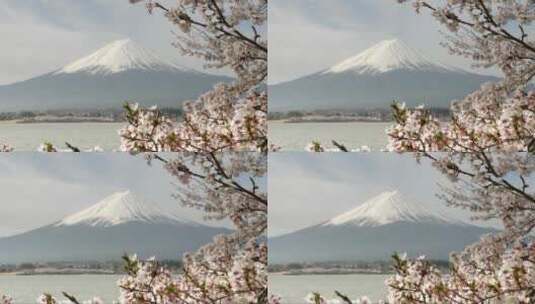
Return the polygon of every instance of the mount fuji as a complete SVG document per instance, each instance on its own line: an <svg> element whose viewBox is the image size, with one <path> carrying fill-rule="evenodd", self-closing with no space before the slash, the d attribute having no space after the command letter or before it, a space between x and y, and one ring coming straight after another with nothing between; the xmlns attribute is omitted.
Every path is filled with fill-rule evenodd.
<svg viewBox="0 0 535 304"><path fill-rule="evenodd" d="M452 100L461 98L472 92L485 82L496 82L498 78L474 73L436 62L430 60L398 39L383 41L358 54L322 71L290 81L277 84L270 86L270 111L329 109L347 109L388 108L394 100L404 102L411 106L422 104L431 107L448 108Z"/></svg>
<svg viewBox="0 0 535 304"><path fill-rule="evenodd" d="M120 108L125 101L131 101L146 105L156 104L163 107L179 107L183 101L196 98L213 87L216 83L233 81L229 77L210 75L183 67L174 62L163 59L150 50L146 49L129 39L123 39L111 43L94 52L55 71L27 80L8 85L0 86L0 111L42 110L89 109L110 109Z"/></svg>
<svg viewBox="0 0 535 304"><path fill-rule="evenodd" d="M148 202L129 191L113 193L96 204L84 210L66 217L52 224L10 237L0 238L0 263L45 262L111 261L120 259L123 254L127 253L131 254L136 253L142 257L155 256L160 259L176 259L181 257L183 253L193 251L210 242L215 235L231 233L228 229L208 226L181 218L179 207L172 208L153 202Z"/></svg>
<svg viewBox="0 0 535 304"><path fill-rule="evenodd" d="M475 242L484 234L495 231L493 229L477 226L456 217L436 206L415 202L407 198L398 191L388 191L366 201L355 208L320 224L287 234L269 239L269 258L271 263L312 262L357 261L372 261L389 260L393 252L406 252L412 256L423 254L430 259L447 260L450 252L462 250L466 246Z"/></svg>

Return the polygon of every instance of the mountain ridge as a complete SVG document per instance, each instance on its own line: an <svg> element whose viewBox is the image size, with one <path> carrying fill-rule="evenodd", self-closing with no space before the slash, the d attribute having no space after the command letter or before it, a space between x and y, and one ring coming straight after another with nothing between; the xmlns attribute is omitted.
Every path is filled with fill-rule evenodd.
<svg viewBox="0 0 535 304"><path fill-rule="evenodd" d="M345 261L349 262L362 261L388 261L394 252L406 252L412 256L424 255L430 259L447 260L451 251L458 251L475 242L484 234L495 232L495 229L479 226L446 214L439 209L407 199L403 194L395 190L381 193L375 196L347 212L341 214L319 224L313 225L290 233L269 238L269 263L318 262L324 262Z"/></svg>
<svg viewBox="0 0 535 304"><path fill-rule="evenodd" d="M441 71L445 72L454 71L460 71L467 72L458 68L439 63L433 62L398 39L383 40L360 53L341 62L329 68L321 73L339 73L349 71L363 74L368 73L374 74L383 73L398 69L420 70Z"/></svg>
<svg viewBox="0 0 535 304"><path fill-rule="evenodd" d="M132 40L128 38L114 41L106 45L92 53L67 65L53 73L54 75L65 74L71 74L81 72L92 74L111 74L118 73L133 69L161 71L194 71L158 57L154 52L144 48L139 45Z"/></svg>
<svg viewBox="0 0 535 304"><path fill-rule="evenodd" d="M444 213L440 210L434 209L425 204L416 202L408 199L397 190L383 192L369 199L358 206L327 221L322 224L323 226L348 224L360 226L376 226L400 222L436 222L450 224L470 225L469 224L450 215Z"/></svg>
<svg viewBox="0 0 535 304"><path fill-rule="evenodd" d="M160 209L157 203L144 201L129 191L123 191L112 194L88 208L65 217L61 220L19 234L0 238L0 263L51 262L118 261L126 253L131 254L136 253L142 258L148 258L154 256L160 259L178 260L185 253L194 251L206 244L211 242L216 235L232 233L230 229L219 227L214 227L183 219L178 212Z"/></svg>
<svg viewBox="0 0 535 304"><path fill-rule="evenodd" d="M345 109L351 110L360 109L388 109L393 101L404 102L409 106L414 107L423 104L428 107L449 108L452 101L463 98L480 87L485 82L497 82L499 78L491 76L478 74L430 60L401 41L396 39L381 42L335 65L314 73L292 80L275 84L269 86L270 102L270 111L299 111Z"/></svg>
<svg viewBox="0 0 535 304"><path fill-rule="evenodd" d="M83 225L107 227L121 224L129 222L163 223L171 223L197 225L199 223L183 219L179 214L178 209L164 211L163 208L154 202L148 202L143 200L129 190L117 192L108 196L99 202L81 211L66 217L54 224L57 227L62 226Z"/></svg>
<svg viewBox="0 0 535 304"><path fill-rule="evenodd" d="M163 59L153 52L148 50L130 40L126 39L112 42L84 57L74 61L59 69L22 81L0 86L0 111L6 112L21 111L121 109L125 102L136 102L144 106L157 105L161 107L179 108L184 101L197 99L201 95L209 91L218 83L229 83L235 80L231 77L214 75L182 67L175 63Z"/></svg>

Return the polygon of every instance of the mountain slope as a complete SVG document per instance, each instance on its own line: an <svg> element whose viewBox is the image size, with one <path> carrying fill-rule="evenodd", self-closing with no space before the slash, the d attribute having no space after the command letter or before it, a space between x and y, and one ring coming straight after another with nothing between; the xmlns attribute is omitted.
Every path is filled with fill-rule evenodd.
<svg viewBox="0 0 535 304"><path fill-rule="evenodd" d="M147 50L130 40L126 39L113 42L85 57L71 63L56 71L24 81L8 85L0 86L0 111L39 110L120 108L125 101L135 101L145 105L157 104L161 106L178 107L184 101L196 98L213 87L216 83L233 81L228 77L211 75L184 68L175 63L164 60L151 51Z"/></svg>
<svg viewBox="0 0 535 304"><path fill-rule="evenodd" d="M6 238L0 238L0 263L42 262L65 261L103 261L118 260L125 253L136 253L142 257L155 256L160 259L178 259L186 252L191 252L212 241L214 235L230 233L228 229L211 227L180 219L179 209L173 210L165 210L155 203L143 201L138 197L127 191L113 194L95 205L80 212L67 217L53 224L24 233Z"/></svg>
<svg viewBox="0 0 535 304"><path fill-rule="evenodd" d="M386 191L360 205L359 206L324 223L322 226L350 225L363 226L377 226L399 222L405 222L422 223L426 222L463 225L467 224L440 210L431 208L425 204L415 203L407 199L398 191Z"/></svg>
<svg viewBox="0 0 535 304"><path fill-rule="evenodd" d="M497 80L499 78L472 73L453 67L431 61L399 40L394 39L381 42L355 56L345 60L323 71L294 80L270 86L270 111L326 109L387 108L394 100L406 102L410 106L425 104L429 106L447 108L452 100L461 98L477 89L483 83Z"/></svg>
<svg viewBox="0 0 535 304"><path fill-rule="evenodd" d="M134 221L150 223L162 223L198 225L195 223L182 219L179 214L178 210L166 211L158 204L146 202L128 191L114 193L98 203L86 209L65 218L55 224L56 227L63 226L85 225L94 226L107 227Z"/></svg>
<svg viewBox="0 0 535 304"><path fill-rule="evenodd" d="M386 40L379 43L353 57L349 58L325 71L323 74L333 74L347 72L353 72L359 74L376 74L383 73L398 69L403 69L419 71L424 71L447 72L454 71L463 73L463 71L449 66L438 63L434 63L408 46L400 40L395 39L391 40Z"/></svg>
<svg viewBox="0 0 535 304"><path fill-rule="evenodd" d="M123 72L127 70L135 69L139 70L195 72L193 70L189 70L174 63L166 61L160 58L153 52L139 46L129 39L118 40L107 45L93 53L68 65L53 73L54 75L67 74L71 74L83 72L91 74L111 74Z"/></svg>
<svg viewBox="0 0 535 304"><path fill-rule="evenodd" d="M335 217L323 223L285 235L269 239L269 257L271 263L312 262L337 261L366 261L389 260L391 255L395 252L406 252L411 255L419 255L423 254L432 259L446 260L450 252L460 250L478 240L482 234L491 232L494 230L469 224L429 205L414 202L405 198L397 191L383 193L365 202L358 207L348 212Z"/></svg>

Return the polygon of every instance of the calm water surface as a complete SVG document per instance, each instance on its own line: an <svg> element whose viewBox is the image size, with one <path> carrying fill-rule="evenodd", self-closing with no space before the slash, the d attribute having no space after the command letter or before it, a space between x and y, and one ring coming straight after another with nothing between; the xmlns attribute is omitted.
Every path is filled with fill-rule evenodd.
<svg viewBox="0 0 535 304"><path fill-rule="evenodd" d="M66 300L62 295L63 291L75 296L80 301L88 300L98 295L105 303L111 303L119 298L119 289L116 282L122 277L118 275L54 275L32 276L0 275L0 290L14 298L16 304L35 304L38 296L45 292L55 295L60 300Z"/></svg>
<svg viewBox="0 0 535 304"><path fill-rule="evenodd" d="M307 303L305 299L307 295L313 292L318 292L326 298L330 300L335 299L334 291L336 290L344 294L348 295L352 300L362 296L367 296L373 301L377 301L385 298L386 290L384 283L388 275L357 274L351 275L305 275L291 276L275 274L269 274L269 293L283 297L283 304L302 304ZM329 301L332 303L341 303L336 301Z"/></svg>
<svg viewBox="0 0 535 304"><path fill-rule="evenodd" d="M286 123L272 120L269 124L269 130L268 134L270 143L280 147L284 150L291 151L303 151L307 145L313 141L318 141L328 148L333 147L330 141L334 140L345 145L351 149L359 148L365 145L369 147L374 151L379 151L385 147L388 140L385 129L393 124L392 123L358 122L334 123Z"/></svg>
<svg viewBox="0 0 535 304"><path fill-rule="evenodd" d="M0 141L8 143L18 151L35 151L42 142L50 142L60 148L65 148L64 143L68 142L83 149L88 149L99 146L106 151L113 151L119 149L120 139L117 131L123 127L125 123L49 123L19 124L12 122L0 122ZM287 151L304 151L305 147L313 141L318 141L328 148L333 147L330 141L335 140L353 149L366 145L374 151L379 151L387 145L387 137L384 130L392 124L390 123L352 122L348 123L287 123L271 121L269 125L269 141Z"/></svg>
<svg viewBox="0 0 535 304"><path fill-rule="evenodd" d="M88 149L99 146L106 151L118 150L120 143L120 139L117 131L124 126L124 123L42 123L20 124L12 122L0 122L0 141L7 143L14 147L18 151L35 151L42 142L50 142L61 149L66 148L64 143L67 142L82 149Z"/></svg>

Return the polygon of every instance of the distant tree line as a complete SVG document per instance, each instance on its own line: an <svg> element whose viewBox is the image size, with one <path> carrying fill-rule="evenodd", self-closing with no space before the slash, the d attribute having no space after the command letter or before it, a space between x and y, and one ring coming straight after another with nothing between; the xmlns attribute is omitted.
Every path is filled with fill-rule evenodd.
<svg viewBox="0 0 535 304"><path fill-rule="evenodd" d="M272 264L268 266L268 272L283 272L304 270L314 268L318 268L328 270L363 270L376 271L382 273L386 273L393 272L392 261L351 261L353 262L345 261L333 261L331 262L322 262L300 263L276 264ZM448 261L440 260L432 260L431 263L440 269L448 269L450 264Z"/></svg>
<svg viewBox="0 0 535 304"><path fill-rule="evenodd" d="M28 120L37 119L40 117L73 118L86 118L107 119L118 122L127 121L123 109L90 109L86 110L78 109L73 109L71 110L58 110L36 111L24 111L4 112L0 112L0 121L19 120ZM168 117L175 120L180 120L184 111L180 108L176 108L166 107L159 110Z"/></svg>
<svg viewBox="0 0 535 304"><path fill-rule="evenodd" d="M124 264L121 260L111 261L101 262L97 261L63 262L48 262L30 263L28 262L16 264L0 264L0 273L27 272L31 272L40 269L46 268L60 270L77 270L81 271L98 270L110 271L114 273L125 273ZM158 263L174 273L181 273L183 264L181 260L163 260Z"/></svg>
<svg viewBox="0 0 535 304"><path fill-rule="evenodd" d="M319 116L331 118L338 117L344 117L348 118L355 117L375 119L379 121L393 121L392 110L390 109L331 109L329 110L321 110L299 111L296 110L284 112L283 111L277 112L268 112L268 120L280 120L302 118L309 116ZM430 113L441 119L446 119L450 117L450 110L445 108L429 108Z"/></svg>

